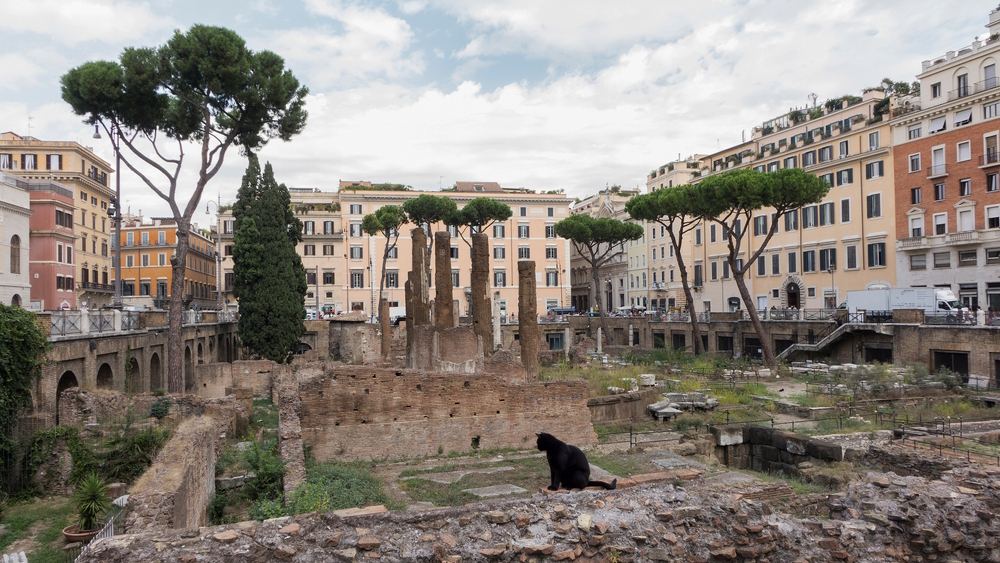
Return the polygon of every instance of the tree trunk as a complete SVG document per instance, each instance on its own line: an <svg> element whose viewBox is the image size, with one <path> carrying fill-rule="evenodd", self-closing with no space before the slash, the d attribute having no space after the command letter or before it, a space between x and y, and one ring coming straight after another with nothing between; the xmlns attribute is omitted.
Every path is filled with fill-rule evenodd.
<svg viewBox="0 0 1000 563"><path fill-rule="evenodd" d="M692 294L688 279L686 268L680 256L680 253L675 250L675 254L677 254L677 262L681 277L682 285L687 302L694 343L694 352L697 356L705 351L701 339L700 330Z"/></svg>
<svg viewBox="0 0 1000 563"><path fill-rule="evenodd" d="M186 258L188 250L188 225L186 221L177 221L176 238L176 251L171 263L172 278L170 292L168 326L168 392L175 394L183 394L185 389L185 378L192 378L193 374L184 374L183 337L183 307L185 296L185 284Z"/></svg>
<svg viewBox="0 0 1000 563"><path fill-rule="evenodd" d="M752 303L751 296L746 286L743 273L738 273L733 269L734 277L744 303L747 307L751 322L758 337L761 347L764 362L773 374L777 373L777 362L769 342L765 335L764 329L756 310L755 304ZM733 268L733 264L731 262L729 267Z"/></svg>
<svg viewBox="0 0 1000 563"><path fill-rule="evenodd" d="M609 335L605 308L602 304L601 299L601 290L598 269L593 263L592 265L592 269L595 291L595 303L598 308L600 314L604 343L606 344L610 343L610 339Z"/></svg>

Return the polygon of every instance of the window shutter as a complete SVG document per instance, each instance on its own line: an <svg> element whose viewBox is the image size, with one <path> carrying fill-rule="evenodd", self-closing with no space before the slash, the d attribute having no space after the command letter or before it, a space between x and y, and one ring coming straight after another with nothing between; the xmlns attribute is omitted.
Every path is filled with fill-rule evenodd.
<svg viewBox="0 0 1000 563"><path fill-rule="evenodd" d="M853 183L853 168L851 168L847 170L847 182L848 184Z"/></svg>
<svg viewBox="0 0 1000 563"><path fill-rule="evenodd" d="M878 161L878 173L879 177L885 176L884 175L884 166L883 161Z"/></svg>
<svg viewBox="0 0 1000 563"><path fill-rule="evenodd" d="M868 163L870 164L866 164L866 179L871 179L872 177L873 163Z"/></svg>

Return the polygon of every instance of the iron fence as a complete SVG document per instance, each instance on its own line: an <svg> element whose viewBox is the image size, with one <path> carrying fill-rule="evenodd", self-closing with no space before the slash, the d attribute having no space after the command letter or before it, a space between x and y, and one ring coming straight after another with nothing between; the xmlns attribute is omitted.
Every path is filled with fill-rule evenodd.
<svg viewBox="0 0 1000 563"><path fill-rule="evenodd" d="M62 336L81 333L82 320L80 311L58 311L50 313L50 334L54 336Z"/></svg>
<svg viewBox="0 0 1000 563"><path fill-rule="evenodd" d="M114 323L114 316L115 312L112 310L93 310L85 312L88 316L90 325L89 330L90 333L95 333L111 332L115 330Z"/></svg>

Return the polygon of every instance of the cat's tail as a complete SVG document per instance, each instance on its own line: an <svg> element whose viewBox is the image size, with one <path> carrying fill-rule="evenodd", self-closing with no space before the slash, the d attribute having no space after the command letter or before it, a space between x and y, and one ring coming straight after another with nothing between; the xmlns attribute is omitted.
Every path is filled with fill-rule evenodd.
<svg viewBox="0 0 1000 563"><path fill-rule="evenodd" d="M588 481L587 486L593 486L602 487L608 490L612 490L616 489L617 483L617 479L614 479L610 484L600 481Z"/></svg>

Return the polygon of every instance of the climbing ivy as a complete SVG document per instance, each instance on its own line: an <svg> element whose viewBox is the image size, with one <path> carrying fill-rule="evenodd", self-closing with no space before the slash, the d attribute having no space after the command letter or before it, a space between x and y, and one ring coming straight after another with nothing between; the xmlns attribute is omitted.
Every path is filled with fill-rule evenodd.
<svg viewBox="0 0 1000 563"><path fill-rule="evenodd" d="M30 404L32 383L41 376L41 367L44 361L45 353L49 346L46 336L36 322L36 314L19 307L0 304L0 452L10 452L15 446L14 429L21 411Z"/></svg>
<svg viewBox="0 0 1000 563"><path fill-rule="evenodd" d="M64 439L72 459L72 470L69 477L70 482L74 483L91 472L97 469L98 463L93 451L81 442L78 429L74 426L67 426L61 425L35 433L26 462L28 476L34 476L43 463L51 457L57 440ZM42 484L33 483L32 495L43 491L37 490Z"/></svg>

